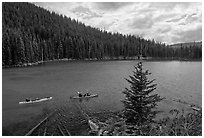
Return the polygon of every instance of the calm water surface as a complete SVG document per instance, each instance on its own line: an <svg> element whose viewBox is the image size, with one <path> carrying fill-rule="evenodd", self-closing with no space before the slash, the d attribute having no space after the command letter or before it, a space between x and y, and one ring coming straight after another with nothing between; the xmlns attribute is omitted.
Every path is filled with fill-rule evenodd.
<svg viewBox="0 0 204 138"><path fill-rule="evenodd" d="M132 74L134 67L137 63L137 61L108 61L90 62L60 62L46 63L45 65L33 67L23 68L3 69L2 76L3 76L2 87L2 119L3 127L6 126L23 121L33 119L33 117L42 113L44 108L58 107L61 104L69 104L69 96L76 95L76 91L83 91L88 90L94 93L98 93L100 97L91 100L85 103L89 109L94 111L111 110L117 110L122 108L121 100L125 97L121 92L129 85L124 78L128 78L128 76ZM163 62L144 62L144 68L149 70L152 74L149 78L157 80L154 82L158 84L156 91L154 91L167 98L159 104L159 108L167 113L171 109L175 108L179 109L192 110L184 104L177 103L171 100L178 98L187 102L202 105L202 62L190 62L168 61ZM17 102L24 101L26 97L34 98L39 97L45 97L48 96L52 96L54 100L33 105L19 105Z"/></svg>

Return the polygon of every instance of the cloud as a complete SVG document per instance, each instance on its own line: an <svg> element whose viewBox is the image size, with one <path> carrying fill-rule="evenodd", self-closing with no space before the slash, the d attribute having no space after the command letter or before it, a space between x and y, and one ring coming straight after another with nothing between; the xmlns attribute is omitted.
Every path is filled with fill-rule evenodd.
<svg viewBox="0 0 204 138"><path fill-rule="evenodd" d="M82 17L83 19L87 19L99 17L101 17L103 16L98 13L92 11L88 8L84 7L80 5L80 6L73 8L75 9L70 10L78 16L78 17Z"/></svg>
<svg viewBox="0 0 204 138"><path fill-rule="evenodd" d="M113 11L120 9L122 7L132 4L131 2L98 2L94 3L97 7L98 8L101 10L107 11L106 10L110 11L115 10Z"/></svg>
<svg viewBox="0 0 204 138"><path fill-rule="evenodd" d="M170 44L180 42L189 42L193 40L197 41L201 40L202 32L201 34L202 22L202 4L197 2L193 3L187 2L156 2L152 3L146 2L142 3L126 2L98 2L72 3L34 3L45 8L65 15L79 20L87 25L103 29L105 28L107 31L114 32L118 32L124 34L129 34L142 36L148 39L153 39Z"/></svg>
<svg viewBox="0 0 204 138"><path fill-rule="evenodd" d="M100 21L97 25L98 27L106 30L109 30L111 26L112 26L117 22L115 21L107 21L104 20Z"/></svg>
<svg viewBox="0 0 204 138"><path fill-rule="evenodd" d="M172 37L172 41L179 43L180 42L186 42L201 41L202 39L202 27L201 25L199 26L194 29L189 30L185 31L182 31L178 32L176 36Z"/></svg>
<svg viewBox="0 0 204 138"><path fill-rule="evenodd" d="M187 23L198 22L196 21L201 22L201 18L199 17L200 16L195 13L192 14L187 16L186 21Z"/></svg>
<svg viewBox="0 0 204 138"><path fill-rule="evenodd" d="M147 14L149 15L143 15L136 17L133 19L133 23L132 23L128 26L131 28L138 28L142 29L151 28L154 23L152 19L152 18L151 14Z"/></svg>
<svg viewBox="0 0 204 138"><path fill-rule="evenodd" d="M59 2L61 3L53 2L34 2L34 4L49 10L51 11L55 11L55 12L60 14L64 14L64 12L68 11L71 6L72 8L73 4L74 3Z"/></svg>
<svg viewBox="0 0 204 138"><path fill-rule="evenodd" d="M172 27L170 26L163 26L162 28L158 28L157 32L163 34L168 32L171 31Z"/></svg>
<svg viewBox="0 0 204 138"><path fill-rule="evenodd" d="M174 18L167 21L165 22L177 22L185 18L187 15L186 14L184 15L179 16L181 17Z"/></svg>
<svg viewBox="0 0 204 138"><path fill-rule="evenodd" d="M162 10L163 11L167 12L175 10L179 7L179 8L183 9L187 8L192 4L188 2L153 2L151 3L150 4L149 8Z"/></svg>

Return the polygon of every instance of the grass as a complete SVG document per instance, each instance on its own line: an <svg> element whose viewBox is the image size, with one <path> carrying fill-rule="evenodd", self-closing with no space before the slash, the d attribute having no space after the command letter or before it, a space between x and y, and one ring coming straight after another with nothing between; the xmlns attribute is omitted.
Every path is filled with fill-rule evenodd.
<svg viewBox="0 0 204 138"><path fill-rule="evenodd" d="M176 136L201 136L202 134L202 111L197 111L190 113L185 114L183 110L181 113L177 110L174 111L170 113L175 115L173 116L175 117L167 117L163 119L158 122L159 126L159 128L157 131L157 135L161 135Z"/></svg>
<svg viewBox="0 0 204 138"><path fill-rule="evenodd" d="M137 126L127 125L125 121L121 115L119 115L120 113L113 118L110 118L103 123L103 124L107 124L101 127L101 134L99 135L108 136L201 136L202 134L202 111L197 111L190 113L185 114L184 111L179 111L175 109L171 110L169 116L151 123L147 123L141 126ZM94 134L98 136L98 133ZM99 122L98 125L100 125Z"/></svg>

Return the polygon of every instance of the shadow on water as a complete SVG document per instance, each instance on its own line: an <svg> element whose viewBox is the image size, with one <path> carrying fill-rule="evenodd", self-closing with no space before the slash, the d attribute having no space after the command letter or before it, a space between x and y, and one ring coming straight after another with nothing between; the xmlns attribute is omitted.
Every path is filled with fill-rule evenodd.
<svg viewBox="0 0 204 138"><path fill-rule="evenodd" d="M17 81L15 80L20 81L25 81L32 80L34 78L32 77L22 76L20 77L11 77L10 80L14 80Z"/></svg>
<svg viewBox="0 0 204 138"><path fill-rule="evenodd" d="M18 122L14 122L14 123L7 126L6 127L2 127L2 136L22 136L24 135L32 128L41 120L42 120L42 118L46 117L48 114L52 112L52 111L49 107L45 107L42 109L42 113L40 115L32 116L31 115L30 119ZM24 116L28 116L28 114L21 114ZM31 107L31 105L27 106L25 107Z"/></svg>
<svg viewBox="0 0 204 138"><path fill-rule="evenodd" d="M23 105L18 104L17 108L20 109L25 109L26 111L26 108L34 108L40 106L44 106L46 104L44 103L37 103L33 104L21 104Z"/></svg>

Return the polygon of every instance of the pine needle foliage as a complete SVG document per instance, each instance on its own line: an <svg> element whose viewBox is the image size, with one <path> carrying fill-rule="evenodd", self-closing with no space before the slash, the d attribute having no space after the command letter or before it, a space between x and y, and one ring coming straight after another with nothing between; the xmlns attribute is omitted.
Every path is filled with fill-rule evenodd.
<svg viewBox="0 0 204 138"><path fill-rule="evenodd" d="M146 77L151 74L148 70L143 71L143 69L142 62L139 62L135 67L135 71L133 71L133 76L128 76L131 78L127 79L126 79L129 83L130 84L130 88L126 88L123 92L125 94L126 98L122 101L124 104L125 109L124 109L123 113L127 124L140 126L153 121L159 111L156 110L158 102L159 102L164 98L161 98L158 94L152 93L156 88L156 84L153 84L154 80L150 80Z"/></svg>

